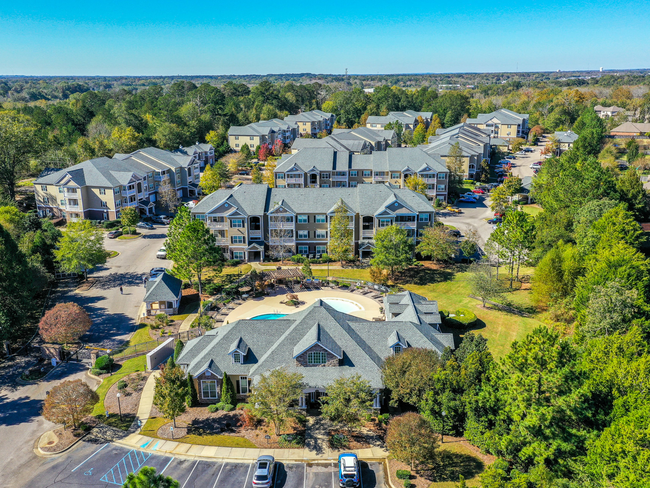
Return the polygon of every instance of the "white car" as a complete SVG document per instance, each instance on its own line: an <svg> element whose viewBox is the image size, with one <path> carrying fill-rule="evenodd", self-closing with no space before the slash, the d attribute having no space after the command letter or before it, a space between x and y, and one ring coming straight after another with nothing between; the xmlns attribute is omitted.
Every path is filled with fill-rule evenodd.
<svg viewBox="0 0 650 488"><path fill-rule="evenodd" d="M159 259L166 259L167 257L167 252L165 248L163 247L157 251L156 257Z"/></svg>
<svg viewBox="0 0 650 488"><path fill-rule="evenodd" d="M526 155L526 152L522 150L523 151L520 151L514 154L519 155Z"/></svg>

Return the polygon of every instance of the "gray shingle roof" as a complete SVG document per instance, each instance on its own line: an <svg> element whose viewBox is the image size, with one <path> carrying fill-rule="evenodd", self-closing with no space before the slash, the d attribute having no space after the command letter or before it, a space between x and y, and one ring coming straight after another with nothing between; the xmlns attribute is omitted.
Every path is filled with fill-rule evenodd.
<svg viewBox="0 0 650 488"><path fill-rule="evenodd" d="M529 116L528 114L521 114L505 109L499 109L499 110L486 114L478 114L476 118L468 118L465 123L472 124L484 124L493 119L497 120L502 124L518 125L523 123L523 120L528 120Z"/></svg>
<svg viewBox="0 0 650 488"><path fill-rule="evenodd" d="M554 134L558 142L568 144L574 143L578 138L578 134L575 133L571 131L556 131Z"/></svg>
<svg viewBox="0 0 650 488"><path fill-rule="evenodd" d="M294 347L293 352L293 357L295 358L306 351L314 345L319 344L340 359L342 359L342 349L329 334L325 328L318 323L316 323Z"/></svg>
<svg viewBox="0 0 650 488"><path fill-rule="evenodd" d="M407 320L424 324L428 324L438 328L441 323L441 320L436 301L431 301L422 296L407 291L405 292L384 296L384 305L386 316L388 321L396 320L400 321Z"/></svg>
<svg viewBox="0 0 650 488"><path fill-rule="evenodd" d="M440 334L434 327L405 321L395 321L379 322L369 321L339 312L318 299L314 304L301 311L277 320L240 320L208 332L204 336L188 341L177 362L188 369L189 373L196 375L208 367L217 375L225 371L230 375L247 375L256 381L260 375L281 367L303 374L306 385L322 388L338 378L359 374L370 382L373 388L382 388L381 367L384 359L393 353L388 345L390 337L396 334L411 347L419 347L436 350L440 353L447 347L454 347L453 334ZM338 347L342 357L338 366L318 367L306 367L298 365L294 358L296 351L308 343L314 342L328 343L328 349ZM248 344L249 350L241 365L233 363L228 353L233 343L241 337Z"/></svg>
<svg viewBox="0 0 650 488"><path fill-rule="evenodd" d="M144 302L165 301L173 301L178 299L181 294L182 288L182 280L175 277L170 274L165 272L157 277L148 281L147 280Z"/></svg>
<svg viewBox="0 0 650 488"><path fill-rule="evenodd" d="M139 173L127 162L109 158L103 157L86 161L64 169L39 176L33 184L56 184L67 174L69 174L73 182L79 186L108 187L114 187L127 184L134 173Z"/></svg>

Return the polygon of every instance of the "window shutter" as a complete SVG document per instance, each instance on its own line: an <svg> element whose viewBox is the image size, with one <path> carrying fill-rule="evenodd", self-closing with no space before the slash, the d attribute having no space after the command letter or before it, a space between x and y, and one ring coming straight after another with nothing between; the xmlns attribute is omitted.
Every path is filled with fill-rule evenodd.
<svg viewBox="0 0 650 488"><path fill-rule="evenodd" d="M240 394L240 382L239 378L236 382L236 393L239 394Z"/></svg>

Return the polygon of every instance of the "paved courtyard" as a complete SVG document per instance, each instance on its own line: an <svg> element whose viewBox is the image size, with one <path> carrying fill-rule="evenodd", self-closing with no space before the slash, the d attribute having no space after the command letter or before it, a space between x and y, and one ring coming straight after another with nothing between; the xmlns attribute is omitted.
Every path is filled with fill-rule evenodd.
<svg viewBox="0 0 650 488"><path fill-rule="evenodd" d="M297 293L298 297L303 303L297 307L295 306L289 306L279 303L287 300L286 295L282 294L249 300L232 311L226 318L224 322L231 322L241 319L248 319L259 315L268 314L291 314L302 310L314 303L315 299L325 299L330 298L346 302L354 302L346 304L353 308L356 305L359 309L345 313L368 320L381 316L380 309L381 305L376 300L359 294L346 291L318 290L320 291L307 291Z"/></svg>

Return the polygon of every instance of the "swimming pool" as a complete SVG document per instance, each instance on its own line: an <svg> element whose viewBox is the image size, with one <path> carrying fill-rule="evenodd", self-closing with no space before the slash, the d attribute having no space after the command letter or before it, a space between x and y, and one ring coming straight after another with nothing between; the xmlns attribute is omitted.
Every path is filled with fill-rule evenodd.
<svg viewBox="0 0 650 488"><path fill-rule="evenodd" d="M322 298L321 300L329 305L336 310L343 313L348 313L357 312L365 309L360 305L360 304L351 300L344 299L340 298Z"/></svg>
<svg viewBox="0 0 650 488"><path fill-rule="evenodd" d="M269 314L264 314L252 317L248 320L275 320L283 317L287 315L288 314L281 314L271 313Z"/></svg>

